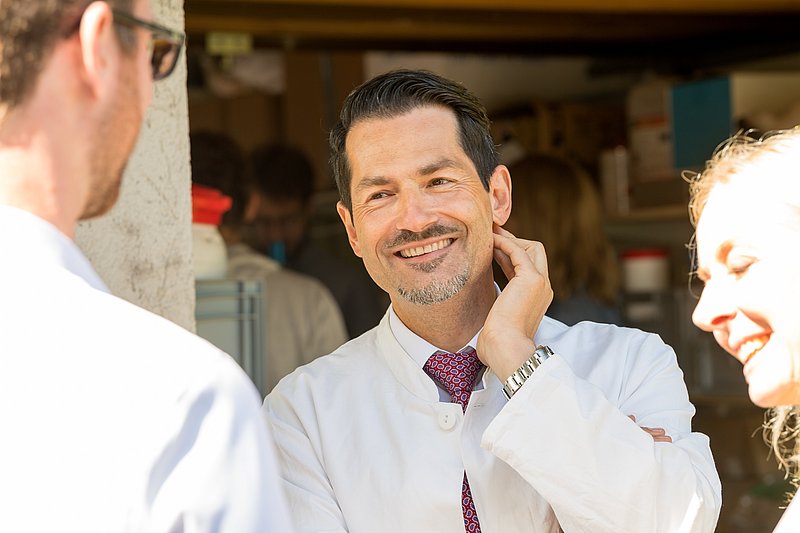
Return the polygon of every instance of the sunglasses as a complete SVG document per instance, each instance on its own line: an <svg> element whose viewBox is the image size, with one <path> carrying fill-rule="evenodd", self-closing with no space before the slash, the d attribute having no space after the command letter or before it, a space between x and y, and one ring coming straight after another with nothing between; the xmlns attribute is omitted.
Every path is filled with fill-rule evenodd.
<svg viewBox="0 0 800 533"><path fill-rule="evenodd" d="M131 28L140 27L148 30L151 34L151 55L152 77L153 81L163 80L173 72L185 41L185 34L155 23L143 20L122 11L113 10L114 22Z"/></svg>

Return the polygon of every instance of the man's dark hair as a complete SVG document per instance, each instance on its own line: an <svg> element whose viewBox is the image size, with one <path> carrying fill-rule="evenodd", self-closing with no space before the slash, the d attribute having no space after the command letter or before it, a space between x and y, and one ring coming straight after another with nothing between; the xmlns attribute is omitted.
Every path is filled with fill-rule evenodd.
<svg viewBox="0 0 800 533"><path fill-rule="evenodd" d="M221 133L206 131L199 131L190 133L192 182L214 188L233 199L231 209L223 215L222 224L230 227L237 228L242 224L250 189L249 185L246 181L244 169L244 155L242 150L236 142L228 135Z"/></svg>
<svg viewBox="0 0 800 533"><path fill-rule="evenodd" d="M297 199L304 205L308 205L314 192L315 184L314 170L307 156L299 149L290 146L279 144L258 147L253 150L250 158L252 179L257 192L266 197L280 200Z"/></svg>
<svg viewBox="0 0 800 533"><path fill-rule="evenodd" d="M484 107L476 97L460 84L424 70L396 70L378 76L366 82L351 92L345 100L340 115L340 120L330 133L331 163L341 200L349 211L353 208L350 190L351 174L345 148L346 138L351 128L360 121L375 118L392 118L409 112L419 107L440 106L452 110L457 118L460 145L472 162L485 188L489 190L489 179L499 163L497 151L491 136L489 119Z"/></svg>
<svg viewBox="0 0 800 533"><path fill-rule="evenodd" d="M53 48L58 40L69 37L76 31L83 12L92 0L1 0L0 5L0 105L13 109L23 103L32 92L43 66L49 58ZM136 42L132 29L115 24L122 48L129 52L133 50ZM131 13L133 6L133 0L105 0L113 8Z"/></svg>

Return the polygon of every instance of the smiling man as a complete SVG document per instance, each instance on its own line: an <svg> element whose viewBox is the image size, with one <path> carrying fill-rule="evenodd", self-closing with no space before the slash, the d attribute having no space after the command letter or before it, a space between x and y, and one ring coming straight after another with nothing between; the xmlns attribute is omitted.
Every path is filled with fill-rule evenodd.
<svg viewBox="0 0 800 533"><path fill-rule="evenodd" d="M113 207L119 194L123 173L151 98L153 83L170 75L185 40L183 34L155 23L147 0L0 0L0 250L0 426L3 432L0 459L0 532L158 533L254 533L291 531L276 472L277 468L255 388L230 357L184 329L112 295L73 240L77 221L101 215Z"/></svg>
<svg viewBox="0 0 800 533"><path fill-rule="evenodd" d="M390 295L391 306L379 326L285 378L267 398L264 406L281 453L284 482L294 517L300 531L554 532L560 531L623 532L713 531L720 508L720 485L706 437L691 431L692 408L673 351L656 336L629 329L586 322L570 327L543 316L552 298L544 249L539 243L521 239L502 229L511 211L511 176L498 161L484 108L463 86L424 71L398 71L375 77L349 95L330 138L333 164L341 199L337 207L354 253L362 258L373 280ZM499 262L510 281L501 293L492 280L492 260Z"/></svg>

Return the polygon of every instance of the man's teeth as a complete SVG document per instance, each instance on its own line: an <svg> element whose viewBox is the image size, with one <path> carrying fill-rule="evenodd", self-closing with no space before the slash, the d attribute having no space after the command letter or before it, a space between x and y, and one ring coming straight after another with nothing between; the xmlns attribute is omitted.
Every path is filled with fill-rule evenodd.
<svg viewBox="0 0 800 533"><path fill-rule="evenodd" d="M418 256L429 253L444 248L452 243L452 239L448 238L428 245L413 248L400 251L400 255L405 258L409 258Z"/></svg>
<svg viewBox="0 0 800 533"><path fill-rule="evenodd" d="M769 336L766 335L747 340L740 346L739 353L744 357L740 358L745 365L756 353L761 350L768 340Z"/></svg>

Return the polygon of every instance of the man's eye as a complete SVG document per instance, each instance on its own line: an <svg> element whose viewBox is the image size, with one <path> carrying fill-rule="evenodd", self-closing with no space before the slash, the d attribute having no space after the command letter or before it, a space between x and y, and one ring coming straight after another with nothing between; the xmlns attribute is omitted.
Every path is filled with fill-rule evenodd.
<svg viewBox="0 0 800 533"><path fill-rule="evenodd" d="M431 179L430 185L434 186L438 186L443 185L450 183L450 180L449 180L445 178L436 178L432 180Z"/></svg>
<svg viewBox="0 0 800 533"><path fill-rule="evenodd" d="M388 196L389 195L385 192L377 192L370 195L369 194L368 200L376 200L384 198Z"/></svg>

